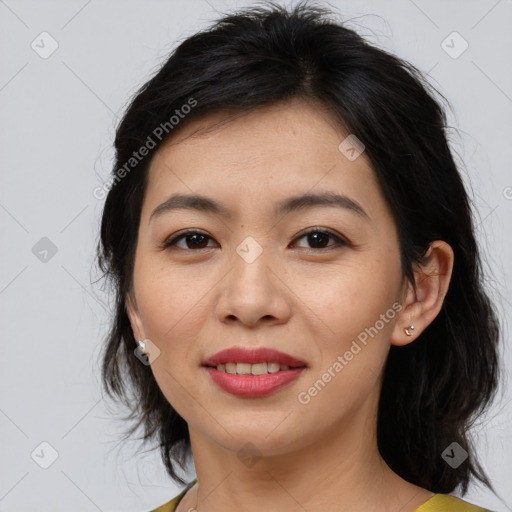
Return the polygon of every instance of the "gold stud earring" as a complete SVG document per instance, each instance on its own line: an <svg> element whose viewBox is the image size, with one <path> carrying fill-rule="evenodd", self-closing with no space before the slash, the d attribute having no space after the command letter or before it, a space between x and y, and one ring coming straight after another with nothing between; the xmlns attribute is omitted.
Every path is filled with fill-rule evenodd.
<svg viewBox="0 0 512 512"><path fill-rule="evenodd" d="M409 332L414 330L414 325L412 325L409 327L404 329L405 332L407 336L411 336L414 334L411 332Z"/></svg>

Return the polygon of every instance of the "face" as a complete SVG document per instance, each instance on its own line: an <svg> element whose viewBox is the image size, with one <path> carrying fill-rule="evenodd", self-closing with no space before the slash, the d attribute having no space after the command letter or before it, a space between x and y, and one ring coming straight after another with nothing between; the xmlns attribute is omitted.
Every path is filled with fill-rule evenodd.
<svg viewBox="0 0 512 512"><path fill-rule="evenodd" d="M155 154L149 170L149 182L142 209L134 267L133 292L126 304L136 339L148 338L161 351L150 367L164 395L194 432L234 452L249 440L264 453L275 454L304 447L357 421L364 423L376 410L380 375L394 335L404 290L395 224L365 153L353 159L354 154L338 149L345 136L322 108L298 100L258 110L207 130L224 118L215 114L190 123ZM290 382L264 396L237 396L219 386L202 363L213 354L233 346L245 348L268 347L284 352L307 364ZM174 194L203 196L220 205L219 211L197 207L199 202L174 208L161 207ZM303 194L345 197L338 202L307 201L288 203L290 208L278 211L278 206Z"/></svg>

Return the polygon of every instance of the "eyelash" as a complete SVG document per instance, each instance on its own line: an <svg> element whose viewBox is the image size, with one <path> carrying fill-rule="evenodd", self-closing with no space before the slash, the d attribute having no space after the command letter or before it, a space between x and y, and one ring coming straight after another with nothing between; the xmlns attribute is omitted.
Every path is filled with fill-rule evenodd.
<svg viewBox="0 0 512 512"><path fill-rule="evenodd" d="M325 248L316 248L306 249L307 252L324 252L332 249L337 246L335 245L348 247L352 245L346 240L329 230L321 228L311 228L311 229L301 234L293 240L299 240L311 234L320 233L328 236L336 240L337 244L332 245ZM166 240L162 245L161 249L168 249L176 244L180 240L192 235L199 234L211 239L213 238L201 231L195 230L188 230ZM207 249L211 249L211 246L199 249L189 249L177 248L182 250L195 252Z"/></svg>

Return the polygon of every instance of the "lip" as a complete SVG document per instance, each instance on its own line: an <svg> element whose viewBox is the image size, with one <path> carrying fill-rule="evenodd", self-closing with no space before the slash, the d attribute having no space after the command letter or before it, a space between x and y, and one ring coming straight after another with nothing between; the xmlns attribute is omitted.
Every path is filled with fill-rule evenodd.
<svg viewBox="0 0 512 512"><path fill-rule="evenodd" d="M306 370L306 367L292 368L288 370L281 370L273 374L259 375L246 375L230 374L216 369L212 367L204 367L209 374L213 381L223 390L233 395L240 397L252 398L263 397L279 390L298 378L302 372Z"/></svg>
<svg viewBox="0 0 512 512"><path fill-rule="evenodd" d="M265 362L275 362L283 365L287 365L292 369L300 367L307 367L306 362L300 360L288 354L272 348L262 347L249 348L241 347L232 347L221 351L211 356L202 363L203 366L211 367L215 367L220 364L233 363L246 363L255 364Z"/></svg>

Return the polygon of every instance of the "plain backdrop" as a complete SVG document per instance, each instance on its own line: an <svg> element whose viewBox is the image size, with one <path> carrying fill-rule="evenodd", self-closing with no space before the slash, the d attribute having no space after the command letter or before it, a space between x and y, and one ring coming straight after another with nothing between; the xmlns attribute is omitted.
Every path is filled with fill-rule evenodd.
<svg viewBox="0 0 512 512"><path fill-rule="evenodd" d="M158 451L137 452L138 440L117 445L122 425L101 395L97 357L107 332L111 304L108 294L95 282L94 254L103 201L95 198L92 191L106 180L113 164L113 141L116 124L133 94L156 70L178 43L225 12L252 2L210 0L78 1L0 0L0 218L1 238L0 291L1 350L0 355L0 511L18 512L111 511L142 512L173 498L181 490L166 476ZM477 229L504 328L502 350L505 383L493 407L475 428L479 456L500 496L474 485L464 498L498 512L512 511L512 399L509 368L512 362L509 321L511 315L512 207L512 74L510 69L512 40L512 4L511 0L449 1L442 0L331 1L330 5L372 42L407 59L429 75L429 80L448 98L454 109L449 113L451 142L472 195L478 220Z"/></svg>

